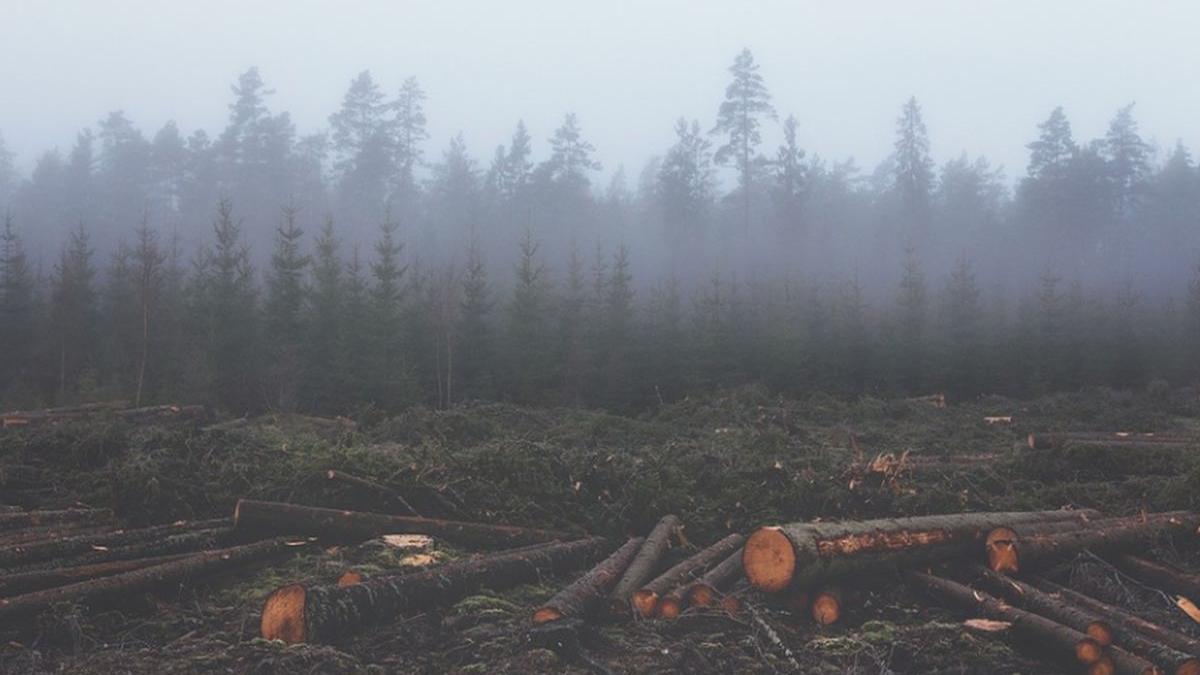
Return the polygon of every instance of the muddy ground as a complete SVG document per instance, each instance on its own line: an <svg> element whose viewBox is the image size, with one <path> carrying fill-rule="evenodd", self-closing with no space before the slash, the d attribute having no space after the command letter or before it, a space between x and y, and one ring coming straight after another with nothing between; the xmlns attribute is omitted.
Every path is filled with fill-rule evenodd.
<svg viewBox="0 0 1200 675"><path fill-rule="evenodd" d="M1132 451L1085 447L1054 451L1029 451L1020 443L1031 430L1200 430L1200 398L1195 391L1154 387L1140 392L1093 391L1022 401L994 398L952 402L943 410L918 401L830 398L780 399L754 387L681 402L633 418L571 409L528 409L491 403L444 411L418 409L394 418L363 411L354 430L311 424L303 419L267 416L225 431L175 426L130 427L111 419L38 430L0 432L0 502L43 508L82 504L112 507L125 524L136 525L229 515L239 496L371 510L371 498L327 484L323 471L334 468L385 482L431 513L621 537L644 532L665 512L682 516L691 542L703 545L726 533L781 521L1076 506L1117 514L1197 507L1200 448ZM0 626L0 673L557 673L561 672L1054 673L1074 670L1012 646L1005 637L967 632L956 612L942 610L889 576L852 583L850 616L824 630L761 597L751 601L793 654L794 665L746 615L686 614L681 620L585 624L572 634L530 636L529 614L571 578L547 578L540 584L472 596L447 609L411 615L337 646L286 646L257 639L258 611L265 594L288 580L332 581L348 566L374 573L402 569L411 561L377 543L322 548L287 562L106 607L63 606L21 626ZM1053 572L1061 580L1200 637L1200 631L1161 595L1137 586L1086 554ZM864 458L909 450L913 456L996 455L983 463L921 463L888 479L862 471L849 432L855 433ZM1200 570L1196 553L1163 543L1155 555ZM1014 415L1011 425L985 425L985 415ZM443 545L434 555L446 560L463 553Z"/></svg>

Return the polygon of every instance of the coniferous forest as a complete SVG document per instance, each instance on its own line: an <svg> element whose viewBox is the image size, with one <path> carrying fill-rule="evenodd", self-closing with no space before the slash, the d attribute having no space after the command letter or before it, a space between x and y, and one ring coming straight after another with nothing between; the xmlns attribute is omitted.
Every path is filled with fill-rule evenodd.
<svg viewBox="0 0 1200 675"><path fill-rule="evenodd" d="M819 136L804 127L803 111L777 110L752 53L737 54L711 108L655 122L674 126L675 142L642 167L601 167L587 138L587 110L569 112L549 138L535 138L515 119L511 140L491 151L427 134L423 84L411 77L396 91L385 91L367 70L353 77L325 129L301 135L263 74L251 67L235 79L223 130L143 129L119 109L81 130L67 149L47 149L25 173L0 141L0 409L60 405L102 397L203 403L234 414L272 410L341 413L489 400L635 411L715 388L758 382L784 394L824 391L906 396L941 391L962 398L988 393L1025 396L1097 385L1136 389L1158 379L1175 386L1200 379L1200 171L1182 143L1159 148L1141 137L1134 104L1116 110L1102 138L1075 137L1067 110L1054 109L1029 133L1027 166L1002 169L967 153L937 166L919 100L896 101L894 148L877 168L821 156Z"/></svg>

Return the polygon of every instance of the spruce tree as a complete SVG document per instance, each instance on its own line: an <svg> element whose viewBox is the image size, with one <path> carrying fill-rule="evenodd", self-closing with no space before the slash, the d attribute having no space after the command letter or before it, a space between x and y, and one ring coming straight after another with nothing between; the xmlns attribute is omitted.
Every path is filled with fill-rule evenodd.
<svg viewBox="0 0 1200 675"><path fill-rule="evenodd" d="M967 259L960 259L947 280L944 296L945 300L942 319L944 341L946 349L946 378L952 393L961 395L981 393L984 384L981 377L982 363L980 292L973 267Z"/></svg>
<svg viewBox="0 0 1200 675"><path fill-rule="evenodd" d="M495 394L494 368L495 350L489 324L490 313L493 305L484 261L476 239L472 238L469 247L458 315L456 361L459 378L459 390L461 398L483 400L494 398Z"/></svg>
<svg viewBox="0 0 1200 675"><path fill-rule="evenodd" d="M761 118L776 120L776 112L770 102L771 97L758 71L759 67L749 49L742 49L729 70L733 78L725 92L725 99L718 109L717 122L710 133L725 136L726 142L717 149L714 159L717 164L725 165L732 162L738 173L738 186L742 202L742 228L744 233L749 230L751 207L751 195L763 162L756 149L761 143Z"/></svg>
<svg viewBox="0 0 1200 675"><path fill-rule="evenodd" d="M508 349L510 361L510 379L513 397L517 400L526 403L537 402L547 390L550 372L548 356L549 286L548 272L539 255L540 246L527 227L519 245L519 257L515 268L516 280L508 310Z"/></svg>
<svg viewBox="0 0 1200 675"><path fill-rule="evenodd" d="M897 372L901 388L913 393L925 387L925 331L928 301L925 277L914 247L910 244L905 250L902 275L897 302L899 313L899 343L895 355L898 360Z"/></svg>
<svg viewBox="0 0 1200 675"><path fill-rule="evenodd" d="M6 402L19 404L32 403L32 392L29 388L29 372L34 358L35 316L34 282L30 272L21 239L17 233L11 213L5 214L3 231L0 235L0 382L4 383L0 389L0 398Z"/></svg>
<svg viewBox="0 0 1200 675"><path fill-rule="evenodd" d="M664 223L664 234L666 239L674 248L689 240L699 239L704 232L709 209L713 200L715 185L709 149L712 144L702 135L698 121L694 121L690 124L681 117L675 124L676 142L669 150L659 166L657 181L657 195Z"/></svg>
<svg viewBox="0 0 1200 675"><path fill-rule="evenodd" d="M305 274L311 259L299 250L303 232L297 224L298 211L294 206L284 207L282 221L276 230L275 246L267 279L267 294L265 306L268 353L268 392L272 406L283 411L293 411L297 408L302 378L302 353L306 299Z"/></svg>
<svg viewBox="0 0 1200 675"><path fill-rule="evenodd" d="M927 225L930 213L930 197L933 185L933 162L929 155L929 139L920 106L915 97L911 97L905 104L897 121L897 135L894 147L894 189L899 198L910 232L922 232Z"/></svg>
<svg viewBox="0 0 1200 675"><path fill-rule="evenodd" d="M64 403L76 394L81 385L87 388L95 384L96 353L99 345L96 334L97 316L97 296L94 286L95 271L92 265L93 250L87 232L81 223L69 236L62 250L52 281L51 306L51 327L53 340L46 346L53 350L53 361L56 365L57 378L55 383L56 401Z"/></svg>
<svg viewBox="0 0 1200 675"><path fill-rule="evenodd" d="M135 405L141 405L147 393L157 390L153 382L147 379L148 374L155 378L162 378L158 371L150 372L152 357L158 364L166 360L161 352L152 354L153 346L161 349L162 329L158 326L160 307L164 294L164 283L167 271L163 268L168 257L159 245L157 232L150 228L145 218L137 231L137 245L133 252L133 275L136 286L136 295L139 330L136 342L138 346L137 369L134 392Z"/></svg>
<svg viewBox="0 0 1200 675"><path fill-rule="evenodd" d="M1133 214L1144 191L1147 177L1150 169L1149 164L1150 146L1144 142L1138 132L1138 125L1131 112L1135 104L1131 103L1120 109L1110 124L1105 137L1105 154L1108 161L1111 178L1114 184L1116 214L1119 219L1127 219Z"/></svg>
<svg viewBox="0 0 1200 675"><path fill-rule="evenodd" d="M395 238L399 226L389 215L381 222L379 238L375 246L376 257L370 268L374 282L370 292L370 312L373 341L371 348L374 364L369 389L373 394L373 401L387 410L395 410L412 401L412 375L405 353L405 328L404 323L405 301L409 290L406 279L408 266L401 261L404 245Z"/></svg>
<svg viewBox="0 0 1200 675"><path fill-rule="evenodd" d="M347 366L341 348L346 316L343 265L339 255L340 242L335 234L333 217L328 215L314 243L314 254L312 262L312 286L306 306L304 360L303 372L305 399L316 411L342 411L346 405L343 375Z"/></svg>
<svg viewBox="0 0 1200 675"><path fill-rule="evenodd" d="M207 369L211 384L210 395L214 403L234 413L241 414L261 408L258 313L258 301L248 247L243 240L241 222L234 217L232 201L225 199L220 201L213 225L215 240L212 246L202 254L203 262L198 274L202 296L202 323L206 340L205 351Z"/></svg>
<svg viewBox="0 0 1200 675"><path fill-rule="evenodd" d="M633 305L634 295L628 248L622 243L614 254L610 274L606 283L603 309L604 329L602 340L599 346L599 372L601 376L602 404L614 409L628 409L631 405L634 393L634 314Z"/></svg>
<svg viewBox="0 0 1200 675"><path fill-rule="evenodd" d="M803 230L803 207L806 185L806 167L804 163L805 152L799 145L797 134L797 119L790 115L783 123L784 141L777 150L774 165L774 183L772 192L781 231L787 238L793 238Z"/></svg>

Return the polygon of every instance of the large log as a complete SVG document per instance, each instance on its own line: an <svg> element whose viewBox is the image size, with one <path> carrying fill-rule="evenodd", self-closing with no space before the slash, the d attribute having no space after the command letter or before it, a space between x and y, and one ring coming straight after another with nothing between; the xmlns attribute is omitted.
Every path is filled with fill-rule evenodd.
<svg viewBox="0 0 1200 675"><path fill-rule="evenodd" d="M632 604L643 619L653 617L659 610L659 600L670 591L687 583L727 556L741 547L745 539L743 535L735 533L726 536L717 542L675 565L644 585L632 595ZM668 619L678 615L680 607L676 606L667 610Z"/></svg>
<svg viewBox="0 0 1200 675"><path fill-rule="evenodd" d="M1030 521L1086 520L1099 516L1095 511L1056 511L972 513L833 523L796 523L758 529L747 540L743 553L743 565L747 578L758 590L777 593L792 585L807 586L846 575L876 572L886 568L940 561L947 558L973 555L990 530L1005 525Z"/></svg>
<svg viewBox="0 0 1200 675"><path fill-rule="evenodd" d="M1109 560L1122 571L1144 583L1172 593L1184 595L1190 598L1200 598L1200 575L1180 571L1142 558L1127 554L1113 555Z"/></svg>
<svg viewBox="0 0 1200 675"><path fill-rule="evenodd" d="M374 578L345 587L290 584L277 589L269 595L263 607L260 629L263 638L283 640L288 643L332 643L357 635L363 628L392 621L407 611L446 605L484 587L499 590L534 581L547 574L562 572L596 560L609 549L605 539L594 537L565 543L558 543L517 552L500 553L445 565L419 572Z"/></svg>
<svg viewBox="0 0 1200 675"><path fill-rule="evenodd" d="M631 604L632 595L648 581L652 579L669 547L672 538L678 538L682 525L677 516L668 515L661 518L645 539L637 554L611 593L609 599L609 613L615 617L624 617L629 615L632 609Z"/></svg>
<svg viewBox="0 0 1200 675"><path fill-rule="evenodd" d="M504 548L527 544L569 539L571 535L565 533L503 525L496 525L407 516L397 516L367 512L351 511L243 499L238 502L234 515L235 527L274 534L315 535L338 539L361 540L386 534L405 533L430 535L457 545L482 548Z"/></svg>
<svg viewBox="0 0 1200 675"><path fill-rule="evenodd" d="M1163 447L1170 446L1183 447L1200 445L1200 437L1177 434L1144 433L1128 432L1052 432L1050 433L1030 433L1027 438L1027 444L1030 449L1043 450L1082 444L1132 448L1145 447Z"/></svg>
<svg viewBox="0 0 1200 675"><path fill-rule="evenodd" d="M420 517L420 513L405 500L401 495L390 488L370 480L339 471L331 469L326 471L326 480L343 483L347 485L373 493L380 498L383 503L391 509L407 514Z"/></svg>
<svg viewBox="0 0 1200 675"><path fill-rule="evenodd" d="M247 563L283 554L304 543L290 542L283 537L230 548L205 551L169 562L55 588L0 599L0 622L37 613L57 603L68 602L96 605L133 593L144 592L189 581L204 574L222 571Z"/></svg>
<svg viewBox="0 0 1200 675"><path fill-rule="evenodd" d="M583 617L595 608L624 573L644 542L643 537L635 537L630 539L623 545L581 577L555 595L535 611L532 623L539 624L567 617Z"/></svg>
<svg viewBox="0 0 1200 675"><path fill-rule="evenodd" d="M716 602L720 591L733 584L736 579L742 576L742 549L735 551L722 562L707 572L687 588L686 595L686 602L692 606L705 607L710 606Z"/></svg>
<svg viewBox="0 0 1200 675"><path fill-rule="evenodd" d="M1200 672L1193 657L1200 656L1200 641L1142 618L1126 610L1118 608L1091 597L1045 579L1038 578L1031 581L1032 585L1044 592L1055 595L1068 602L1100 617L1113 627L1117 641L1129 645L1131 650L1138 650L1141 655L1169 668L1189 667L1191 673ZM1136 636L1140 636L1145 639L1139 644Z"/></svg>
<svg viewBox="0 0 1200 675"><path fill-rule="evenodd" d="M1034 644L1064 659L1070 657L1086 665L1100 660L1103 655L1103 647L1092 638L1079 631L1028 611L1017 608L992 596L947 579L909 570L905 575L910 583L954 605L987 618L1010 623L1016 636L1024 643Z"/></svg>
<svg viewBox="0 0 1200 675"><path fill-rule="evenodd" d="M149 567L195 555L195 553L181 553L169 555L64 567L54 567L23 572L0 574L0 597L22 594L68 584Z"/></svg>
<svg viewBox="0 0 1200 675"><path fill-rule="evenodd" d="M49 525L70 523L78 525L89 525L102 524L113 520L113 512L108 509L74 509L30 511L8 513L0 513L0 530L8 530Z"/></svg>
<svg viewBox="0 0 1200 675"><path fill-rule="evenodd" d="M1084 633L1094 639L1103 646L1110 646L1114 640L1114 630L1106 621L1097 615L1065 602L1061 599L1040 590L1027 583L998 573L982 565L973 565L971 570L982 587L989 592L1002 598L1021 608L1028 610Z"/></svg>
<svg viewBox="0 0 1200 675"><path fill-rule="evenodd" d="M49 566L76 566L160 556L181 553L224 548L233 544L237 534L232 527L223 527L163 536L157 539L108 548L100 547L63 559L11 568L10 572L34 571Z"/></svg>
<svg viewBox="0 0 1200 675"><path fill-rule="evenodd" d="M1171 514L1165 517L1101 520L1078 530L1027 536L1018 535L1009 542L994 539L988 555L990 567L996 571L1009 574L1019 574L1054 560L1086 549L1098 552L1125 549L1149 542L1168 533L1195 535L1200 527L1200 514Z"/></svg>
<svg viewBox="0 0 1200 675"><path fill-rule="evenodd" d="M136 529L116 530L108 532L72 535L0 547L0 567L10 567L35 563L47 560L67 558L85 553L146 542L156 542L172 535L220 528L229 526L228 518L194 522L180 521L169 524Z"/></svg>
<svg viewBox="0 0 1200 675"><path fill-rule="evenodd" d="M1189 511L1176 511L1123 517L1101 518L1088 521L1064 521L1015 524L1011 526L999 527L990 531L985 539L985 547L989 568L1006 572L1016 563L1015 555L1020 540L1088 529L1102 529L1162 521L1169 521L1173 518L1189 516Z"/></svg>

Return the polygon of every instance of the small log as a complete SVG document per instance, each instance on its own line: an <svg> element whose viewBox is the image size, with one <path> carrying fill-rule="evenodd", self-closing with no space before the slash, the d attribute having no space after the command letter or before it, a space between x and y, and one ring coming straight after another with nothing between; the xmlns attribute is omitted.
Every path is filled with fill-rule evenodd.
<svg viewBox="0 0 1200 675"><path fill-rule="evenodd" d="M113 512L108 509L62 509L64 510L28 511L9 513L0 513L0 530L8 530L49 525L71 523L77 525L92 525L101 524L113 520Z"/></svg>
<svg viewBox="0 0 1200 675"><path fill-rule="evenodd" d="M482 548L499 548L570 539L566 533L502 525L494 525L408 516L395 516L368 512L350 511L243 499L238 502L234 515L235 527L275 534L288 534L322 536L346 540L361 540L394 533L426 534L459 545Z"/></svg>
<svg viewBox="0 0 1200 675"><path fill-rule="evenodd" d="M1170 533L1186 533L1194 535L1200 527L1200 515L1188 513L1146 518L1101 520L1077 530L1028 536L1018 535L1008 542L994 538L989 553L989 566L995 571L1010 574L1018 574L1066 555L1070 555L1086 549L1096 552L1125 549L1149 542L1160 536Z"/></svg>
<svg viewBox="0 0 1200 675"><path fill-rule="evenodd" d="M1092 638L1079 631L1033 613L1012 606L992 596L947 579L909 570L905 575L909 582L943 600L986 618L1011 623L1014 634L1021 640L1018 644L1032 643L1064 658L1070 657L1081 663L1090 664L1100 660L1103 655L1103 647Z"/></svg>
<svg viewBox="0 0 1200 675"><path fill-rule="evenodd" d="M642 618L652 618L658 611L659 599L674 589L689 582L714 564L740 548L745 540L743 535L735 533L726 536L717 542L675 565L644 585L633 594L631 599L634 608ZM680 608L676 607L672 610L674 616L678 616Z"/></svg>
<svg viewBox="0 0 1200 675"><path fill-rule="evenodd" d="M31 592L144 568L188 557L195 553L183 553L170 555L76 566L52 568L7 574L0 574L0 597Z"/></svg>
<svg viewBox="0 0 1200 675"><path fill-rule="evenodd" d="M688 587L686 594L686 602L692 606L709 607L717 601L719 591L733 584L735 580L742 576L742 549L735 551L722 562L704 574L699 580Z"/></svg>
<svg viewBox="0 0 1200 675"><path fill-rule="evenodd" d="M228 518L204 521L188 522L184 521L145 528L113 531L100 533L67 536L8 546L0 548L0 567L10 567L29 564L54 559L62 559L92 551L147 542L155 542L175 534L216 529L229 524Z"/></svg>
<svg viewBox="0 0 1200 675"><path fill-rule="evenodd" d="M370 480L335 470L331 469L326 472L327 480L338 482L374 493L390 508L411 515L421 517L420 513L405 500L400 494L385 486Z"/></svg>
<svg viewBox="0 0 1200 675"><path fill-rule="evenodd" d="M52 561L52 566L76 566L135 559L224 548L232 544L236 533L232 527L224 527L163 536L157 539L108 548L100 547L60 560ZM44 567L48 564L44 562L12 569L13 572L33 571Z"/></svg>
<svg viewBox="0 0 1200 675"><path fill-rule="evenodd" d="M1088 529L1103 529L1117 527L1132 526L1143 523L1162 521L1174 518L1189 516L1187 511L1176 511L1125 517L1101 518L1086 521L1063 521L1019 524L996 528L989 532L985 540L985 549L989 565L992 569L1004 572L1015 568L1017 551L1020 540Z"/></svg>
<svg viewBox="0 0 1200 675"><path fill-rule="evenodd" d="M270 594L263 607L260 629L262 637L271 640L278 639L288 643L333 643L359 634L363 628L393 621L404 612L450 604L484 587L499 590L534 581L547 574L563 572L595 560L609 550L605 539L594 537L570 542L554 544L514 553L500 553L445 565L419 572L372 578L361 583L342 587L292 584L281 587Z"/></svg>
<svg viewBox="0 0 1200 675"><path fill-rule="evenodd" d="M146 407L121 410L114 412L117 417L128 422L143 422L166 418L198 420L205 418L205 408L201 405L159 405Z"/></svg>
<svg viewBox="0 0 1200 675"><path fill-rule="evenodd" d="M1136 448L1141 447L1163 447L1168 446L1183 447L1200 445L1200 437L1172 434L1121 432L1053 432L1049 433L1030 433L1027 438L1027 445L1030 449L1045 450L1081 444Z"/></svg>
<svg viewBox="0 0 1200 675"><path fill-rule="evenodd" d="M1159 668L1149 661L1122 649L1118 647L1109 647L1106 651L1104 656L1098 661L1089 665L1087 671L1088 675L1164 675L1165 671ZM1178 675L1179 671L1175 671Z"/></svg>
<svg viewBox="0 0 1200 675"><path fill-rule="evenodd" d="M1123 644L1132 651L1172 671L1198 673L1200 668L1194 655L1200 655L1200 641L1142 618L1128 611L1108 604L1045 579L1038 578L1031 581L1032 585L1044 592L1057 596L1063 600L1094 614L1106 621L1115 631L1115 638L1118 644Z"/></svg>
<svg viewBox="0 0 1200 675"><path fill-rule="evenodd" d="M78 525L71 523L63 523L54 525L20 529L0 532L0 548L11 546L59 539L72 536L96 535L111 532L116 529L113 525Z"/></svg>
<svg viewBox="0 0 1200 675"><path fill-rule="evenodd" d="M609 599L609 613L614 617L627 617L632 610L631 601L633 594L647 582L652 579L660 563L670 546L671 538L678 538L682 525L678 517L674 515L668 515L661 518L645 539L637 554L611 593Z"/></svg>
<svg viewBox="0 0 1200 675"><path fill-rule="evenodd" d="M983 542L989 531L999 526L1035 521L1081 520L1097 517L1095 510L1069 511L1045 511L956 514L834 523L796 523L758 529L747 540L743 553L743 566L747 577L758 590L777 593L791 585L808 586L845 575L878 572L891 567L940 561L948 557L977 555L977 545Z"/></svg>
<svg viewBox="0 0 1200 675"><path fill-rule="evenodd" d="M1127 554L1113 555L1109 560L1123 572L1144 583L1172 593L1184 595L1190 598L1200 598L1200 575L1180 571L1142 558Z"/></svg>
<svg viewBox="0 0 1200 675"><path fill-rule="evenodd" d="M839 621L842 615L843 595L841 589L835 586L825 586L813 592L811 603L811 614L815 622L822 627L829 626Z"/></svg>
<svg viewBox="0 0 1200 675"><path fill-rule="evenodd" d="M598 605L624 573L644 542L644 538L636 537L630 539L623 545L581 577L555 595L535 611L533 618L533 624L541 624L567 617L584 617Z"/></svg>
<svg viewBox="0 0 1200 675"><path fill-rule="evenodd" d="M971 571L986 590L1022 608L1033 612L1084 633L1106 647L1114 643L1114 629L1098 615L1081 609L1036 588L1027 583L1005 576L981 565L974 565Z"/></svg>
<svg viewBox="0 0 1200 675"><path fill-rule="evenodd" d="M727 614L732 617L737 617L743 610L747 596L753 591L753 588L745 578L739 580L726 592L722 594L719 603L720 608Z"/></svg>
<svg viewBox="0 0 1200 675"><path fill-rule="evenodd" d="M100 578L41 591L0 599L0 621L35 614L59 602L84 603L93 606L135 593L139 593L190 581L202 575L215 572L223 572L240 565L284 554L305 543L292 543L282 537L237 547L206 551L177 560Z"/></svg>

